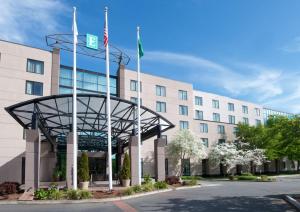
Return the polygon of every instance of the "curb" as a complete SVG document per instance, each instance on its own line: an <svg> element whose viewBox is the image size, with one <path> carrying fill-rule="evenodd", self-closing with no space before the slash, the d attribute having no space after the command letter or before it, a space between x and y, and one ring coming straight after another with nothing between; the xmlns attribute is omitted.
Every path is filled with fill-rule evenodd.
<svg viewBox="0 0 300 212"><path fill-rule="evenodd" d="M175 188L172 190L183 190L196 188L200 188L202 186L200 185L196 185L194 186L188 186Z"/></svg>
<svg viewBox="0 0 300 212"><path fill-rule="evenodd" d="M73 204L92 203L100 203L117 201L130 199L139 197L151 195L159 193L170 192L168 191L172 191L175 189L163 189L165 190L161 190L155 191L142 193L130 195L131 196L125 196L108 198L98 199L75 200L43 200L23 201L0 201L0 205L32 205L51 204Z"/></svg>
<svg viewBox="0 0 300 212"><path fill-rule="evenodd" d="M284 198L286 201L297 209L297 211L300 211L300 203L290 196L288 195L284 195Z"/></svg>

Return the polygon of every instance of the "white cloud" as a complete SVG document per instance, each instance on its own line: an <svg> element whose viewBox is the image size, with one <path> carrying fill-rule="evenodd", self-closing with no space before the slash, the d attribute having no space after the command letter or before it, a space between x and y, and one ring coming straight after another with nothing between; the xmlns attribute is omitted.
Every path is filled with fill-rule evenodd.
<svg viewBox="0 0 300 212"><path fill-rule="evenodd" d="M45 35L49 33L56 33L60 26L58 23L58 17L66 11L66 7L61 1L57 0L22 0L18 1L14 0L1 0L0 7L0 38L2 39L19 42L31 41L33 37L40 37Z"/></svg>
<svg viewBox="0 0 300 212"><path fill-rule="evenodd" d="M300 88L294 79L300 77L300 72L293 72L289 70L284 70L257 64L241 63L232 63L225 65L216 62L202 57L192 55L161 51L147 51L143 59L144 63L151 62L149 63L164 64L181 69L182 73L179 80L200 84L204 86L211 86L224 91L230 96L237 98L243 98L275 109L279 109L292 112L300 112L300 106L298 107L295 101L300 101ZM127 50L130 55L135 55L135 51Z"/></svg>
<svg viewBox="0 0 300 212"><path fill-rule="evenodd" d="M295 37L292 41L283 47L282 50L289 53L293 53L300 52L300 37Z"/></svg>

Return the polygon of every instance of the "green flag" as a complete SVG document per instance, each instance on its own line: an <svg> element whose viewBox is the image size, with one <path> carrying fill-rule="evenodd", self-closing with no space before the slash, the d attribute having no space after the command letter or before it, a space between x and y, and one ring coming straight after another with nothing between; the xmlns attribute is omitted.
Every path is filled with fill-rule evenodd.
<svg viewBox="0 0 300 212"><path fill-rule="evenodd" d="M142 45L140 38L138 41L138 45L139 57L141 58L144 54L143 48Z"/></svg>

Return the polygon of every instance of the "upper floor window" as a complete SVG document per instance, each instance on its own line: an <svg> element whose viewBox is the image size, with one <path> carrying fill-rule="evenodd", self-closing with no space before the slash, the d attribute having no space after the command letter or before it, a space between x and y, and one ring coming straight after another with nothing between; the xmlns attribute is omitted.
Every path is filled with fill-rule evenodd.
<svg viewBox="0 0 300 212"><path fill-rule="evenodd" d="M164 102L157 101L156 104L156 110L157 112L161 112L165 113L166 111L166 103Z"/></svg>
<svg viewBox="0 0 300 212"><path fill-rule="evenodd" d="M195 110L195 119L202 120L203 120L203 111L197 110Z"/></svg>
<svg viewBox="0 0 300 212"><path fill-rule="evenodd" d="M133 91L138 91L138 84L136 80L130 80L130 90ZM140 82L140 91L142 91L142 82Z"/></svg>
<svg viewBox="0 0 300 212"><path fill-rule="evenodd" d="M182 115L186 115L187 117L188 113L188 106L180 105L179 106L179 114Z"/></svg>
<svg viewBox="0 0 300 212"><path fill-rule="evenodd" d="M248 106L243 105L242 107L242 111L244 114L248 114Z"/></svg>
<svg viewBox="0 0 300 212"><path fill-rule="evenodd" d="M213 121L220 122L220 114L218 113L213 113Z"/></svg>
<svg viewBox="0 0 300 212"><path fill-rule="evenodd" d="M136 97L132 97L131 96L130 101L135 103L138 104L138 98ZM142 99L140 99L140 103L142 106Z"/></svg>
<svg viewBox="0 0 300 212"><path fill-rule="evenodd" d="M228 111L234 111L234 104L232 103L228 103Z"/></svg>
<svg viewBox="0 0 300 212"><path fill-rule="evenodd" d="M35 60L31 59L27 59L27 72L35 73L40 74L44 74L44 62L42 61Z"/></svg>
<svg viewBox="0 0 300 212"><path fill-rule="evenodd" d="M182 100L187 100L188 96L187 98L187 91L181 90L180 89L178 95L179 93L179 99Z"/></svg>
<svg viewBox="0 0 300 212"><path fill-rule="evenodd" d="M205 123L200 123L200 132L203 133L208 133L208 125Z"/></svg>
<svg viewBox="0 0 300 212"><path fill-rule="evenodd" d="M41 96L43 95L43 83L32 81L26 81L26 85L25 92L27 94Z"/></svg>
<svg viewBox="0 0 300 212"><path fill-rule="evenodd" d="M184 129L188 129L189 127L189 122L187 121L180 121L180 130Z"/></svg>
<svg viewBox="0 0 300 212"><path fill-rule="evenodd" d="M218 133L221 134L225 134L225 129L224 125L218 125Z"/></svg>
<svg viewBox="0 0 300 212"><path fill-rule="evenodd" d="M245 117L243 117L243 124L247 124L248 126L249 122L249 119Z"/></svg>
<svg viewBox="0 0 300 212"><path fill-rule="evenodd" d="M255 108L255 112L256 116L260 116L260 109L259 108Z"/></svg>
<svg viewBox="0 0 300 212"><path fill-rule="evenodd" d="M201 140L204 146L207 147L209 146L208 139L209 138L201 138Z"/></svg>
<svg viewBox="0 0 300 212"><path fill-rule="evenodd" d="M166 95L166 87L164 86L156 85L156 94L157 96L161 96L165 97Z"/></svg>
<svg viewBox="0 0 300 212"><path fill-rule="evenodd" d="M219 109L219 100L212 100L212 107L218 109Z"/></svg>
<svg viewBox="0 0 300 212"><path fill-rule="evenodd" d="M218 144L225 144L226 140L225 142L225 139L218 139Z"/></svg>
<svg viewBox="0 0 300 212"><path fill-rule="evenodd" d="M199 105L199 106L203 105L203 101L202 97L196 96L195 97L195 105Z"/></svg>
<svg viewBox="0 0 300 212"><path fill-rule="evenodd" d="M231 115L229 115L228 118L229 123L231 124L235 124L235 116Z"/></svg>

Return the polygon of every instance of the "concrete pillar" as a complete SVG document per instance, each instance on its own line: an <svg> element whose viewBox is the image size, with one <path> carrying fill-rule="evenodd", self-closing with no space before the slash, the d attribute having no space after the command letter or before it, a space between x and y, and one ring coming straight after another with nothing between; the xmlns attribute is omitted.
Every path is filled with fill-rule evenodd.
<svg viewBox="0 0 300 212"><path fill-rule="evenodd" d="M123 150L121 141L118 141L117 147L116 160L116 165L117 173L119 174L121 170L122 166L122 154L124 153Z"/></svg>
<svg viewBox="0 0 300 212"><path fill-rule="evenodd" d="M69 189L73 188L73 154L74 154L73 147L73 132L69 133L66 139L67 145L66 163L66 178L67 188Z"/></svg>
<svg viewBox="0 0 300 212"><path fill-rule="evenodd" d="M165 151L166 139L164 138L158 138L154 140L154 149L155 167L155 177L156 181L164 181L166 176L165 175Z"/></svg>
<svg viewBox="0 0 300 212"><path fill-rule="evenodd" d="M51 95L59 94L59 82L60 64L60 49L56 48L54 48L52 52L52 61L51 78Z"/></svg>
<svg viewBox="0 0 300 212"><path fill-rule="evenodd" d="M38 129L34 129L34 130L30 129L26 129L26 151L25 156L26 154L25 171L25 191L32 190L34 191L39 188L39 179L40 159L40 134Z"/></svg>
<svg viewBox="0 0 300 212"><path fill-rule="evenodd" d="M138 177L139 177L138 172L138 137L136 136L130 136L129 143L129 152L130 156L131 172L131 185L138 185L139 182Z"/></svg>

